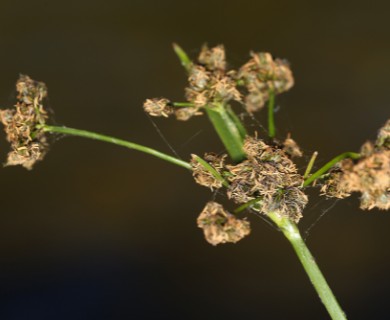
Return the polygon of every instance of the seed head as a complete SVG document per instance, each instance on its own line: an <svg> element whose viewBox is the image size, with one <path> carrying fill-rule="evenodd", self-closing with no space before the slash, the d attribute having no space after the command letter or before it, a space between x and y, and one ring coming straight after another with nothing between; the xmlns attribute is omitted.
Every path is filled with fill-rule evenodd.
<svg viewBox="0 0 390 320"><path fill-rule="evenodd" d="M31 170L36 161L42 160L47 151L48 147L47 141L43 130L37 128L38 125L44 125L48 118L47 113L43 106L43 100L47 95L47 90L46 85L42 82L38 82L25 75L20 75L16 85L16 89L18 93L16 106L10 109L0 110L0 119L3 124L7 136L7 140L11 143L11 151L9 152L6 165L21 165Z"/></svg>
<svg viewBox="0 0 390 320"><path fill-rule="evenodd" d="M390 149L390 118L386 123L379 131L375 146L378 148Z"/></svg>
<svg viewBox="0 0 390 320"><path fill-rule="evenodd" d="M250 226L249 221L238 219L233 215L223 209L222 205L215 202L208 202L207 204L199 216L197 220L198 227L203 229L205 238L210 244L215 245L228 242L236 243L237 242L250 233Z"/></svg>
<svg viewBox="0 0 390 320"><path fill-rule="evenodd" d="M321 189L322 193L329 197L335 197L342 198L347 196L353 192L357 192L361 193L360 202L360 208L364 210L370 210L374 208L378 208L384 210L390 209L390 159L389 138L389 127L390 121L387 121L384 127L380 129L376 143L366 142L361 149L361 158L355 163L350 159L344 160L334 169L333 169L325 180L325 183Z"/></svg>
<svg viewBox="0 0 390 320"><path fill-rule="evenodd" d="M236 165L227 165L226 167L230 173L228 177L230 184L227 193L229 198L233 199L237 203L246 203L255 199L260 199L255 207L259 211L265 214L272 211L282 216L287 216L293 220L298 221L302 215L301 213L308 200L306 195L300 190L303 180L302 176L298 174L296 166L284 152L283 150L269 146L262 141L252 137L247 137L243 148L249 158Z"/></svg>
<svg viewBox="0 0 390 320"><path fill-rule="evenodd" d="M177 108L174 112L177 120L182 121L186 121L190 119L191 117L195 116L202 115L202 111L201 113L198 108L194 107L180 107L182 108Z"/></svg>
<svg viewBox="0 0 390 320"><path fill-rule="evenodd" d="M223 45L220 45L213 48L209 49L207 45L204 45L199 55L198 60L201 64L205 65L207 69L212 71L215 70L225 71L226 67L226 63L225 58L226 57L225 52Z"/></svg>
<svg viewBox="0 0 390 320"><path fill-rule="evenodd" d="M143 107L144 109L149 115L157 117L167 117L171 114L172 114L174 110L173 109L170 105L169 106L170 102L168 99L162 98L155 98L151 99L147 99L144 103Z"/></svg>
<svg viewBox="0 0 390 320"><path fill-rule="evenodd" d="M288 136L283 143L283 151L287 154L292 158L297 157L302 157L302 152L299 147L297 143L288 135Z"/></svg>
<svg viewBox="0 0 390 320"><path fill-rule="evenodd" d="M340 188L348 191L349 192L361 192L361 209L365 209L370 210L376 207L380 209L386 210L390 208L390 150L379 150L372 153L372 154L359 160L351 169L345 171L340 183Z"/></svg>
<svg viewBox="0 0 390 320"><path fill-rule="evenodd" d="M251 113L262 109L269 97L269 93L271 90L276 94L278 94L288 90L293 86L294 82L292 73L288 63L284 60L277 59L273 60L271 54L262 52L260 53L255 53L251 53L252 58L244 65L240 69L238 73L237 78L243 82L247 89L248 93L245 100L247 104L247 111Z"/></svg>

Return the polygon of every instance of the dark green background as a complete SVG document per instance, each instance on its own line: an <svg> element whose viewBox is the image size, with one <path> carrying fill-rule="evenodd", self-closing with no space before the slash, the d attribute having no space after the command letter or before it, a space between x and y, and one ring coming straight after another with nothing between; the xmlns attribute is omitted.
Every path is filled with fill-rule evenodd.
<svg viewBox="0 0 390 320"><path fill-rule="evenodd" d="M196 217L213 195L206 189L194 184L191 175L184 170L146 155L97 142L73 138L64 138L54 142L46 159L30 172L18 167L1 169L0 252L0 319L327 319L327 314L288 244L279 233L255 216L249 216L253 229L251 236L236 245L211 246L206 243L196 224ZM358 151L362 143L375 137L377 130L389 116L390 94L390 26L387 2L291 1L41 1L0 0L0 104L4 109L14 103L14 84L20 72L48 84L50 103L58 123L117 136L170 152L141 107L145 98L160 96L182 101L186 77L171 49L171 42L177 41L194 57L203 43L225 44L230 65L237 67L246 61L250 50L267 51L290 61L296 80L295 88L278 99L279 110L276 116L280 138L291 132L308 155L319 150L318 166L343 151ZM390 214L375 210L370 213L359 211L357 196L339 202L329 211L325 211L336 202L319 199L314 191L300 226L303 232L322 216L309 233L307 242L350 319L389 319ZM178 153L187 160L190 153L223 150L206 118L200 117L185 123L160 119L154 121ZM2 134L0 146L1 158L4 163L8 147ZM259 124L252 122L250 130L262 132ZM263 113L256 116L262 125L266 125Z"/></svg>

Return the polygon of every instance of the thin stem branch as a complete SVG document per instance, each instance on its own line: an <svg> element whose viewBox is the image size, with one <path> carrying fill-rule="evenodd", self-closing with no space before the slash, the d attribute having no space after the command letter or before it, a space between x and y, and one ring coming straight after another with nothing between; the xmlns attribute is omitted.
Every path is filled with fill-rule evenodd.
<svg viewBox="0 0 390 320"><path fill-rule="evenodd" d="M41 125L37 127L45 132L58 133L82 137L101 141L110 143L149 154L153 156L187 169L191 171L191 167L190 163L184 161L171 156L148 147L124 140L105 135L83 130L71 128L60 126L55 126Z"/></svg>
<svg viewBox="0 0 390 320"><path fill-rule="evenodd" d="M269 92L268 109L268 134L270 138L274 138L276 132L274 118L274 111L275 99L275 95L274 90L270 90Z"/></svg>
<svg viewBox="0 0 390 320"><path fill-rule="evenodd" d="M312 156L305 171L303 178L306 179L309 175L311 171L315 161L318 155L318 153L319 152L315 151Z"/></svg>
<svg viewBox="0 0 390 320"><path fill-rule="evenodd" d="M234 213L237 214L243 211L252 206L258 202L262 200L262 198L255 198L257 199L253 199L243 204L234 210Z"/></svg>
<svg viewBox="0 0 390 320"><path fill-rule="evenodd" d="M317 179L324 174L337 163L342 160L348 158L354 159L358 159L361 157L359 153L350 152L346 152L337 156L331 160L305 180L303 184L304 187L307 186L315 180Z"/></svg>
<svg viewBox="0 0 390 320"><path fill-rule="evenodd" d="M195 107L194 103L188 102L173 102L172 105L174 107Z"/></svg>
<svg viewBox="0 0 390 320"><path fill-rule="evenodd" d="M186 53L178 44L174 43L173 42L173 47L174 51L178 57L182 64L182 65L186 70L188 73L190 70L192 65L192 61L191 60Z"/></svg>
<svg viewBox="0 0 390 320"><path fill-rule="evenodd" d="M333 320L346 320L346 316L337 301L316 262L301 236L299 230L294 222L291 221L287 218L278 216L278 215L272 212L267 214L280 229L293 247L309 278L329 314Z"/></svg>

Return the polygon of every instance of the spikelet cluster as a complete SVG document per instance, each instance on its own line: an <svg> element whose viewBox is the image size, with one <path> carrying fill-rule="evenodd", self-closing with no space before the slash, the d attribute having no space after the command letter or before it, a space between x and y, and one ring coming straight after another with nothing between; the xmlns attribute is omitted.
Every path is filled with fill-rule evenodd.
<svg viewBox="0 0 390 320"><path fill-rule="evenodd" d="M273 59L271 54L263 52L257 53L251 53L251 59L237 70L227 70L225 48L221 45L211 48L204 44L199 55L196 63L192 63L189 69L188 78L188 85L185 89L185 97L191 106L184 106L176 107L170 100L163 98L148 99L144 102L144 110L152 116L163 117L167 117L174 114L178 120L185 121L196 115L201 115L204 108L213 108L226 106L229 102L234 101L244 104L247 111L251 113L260 110L269 98L271 92L278 94L288 90L293 86L294 82L293 76L289 66L285 60Z"/></svg>
<svg viewBox="0 0 390 320"><path fill-rule="evenodd" d="M35 81L25 75L21 75L16 83L17 97L17 102L13 109L0 110L0 119L3 124L7 136L7 140L11 143L11 150L8 154L6 165L21 165L28 169L32 169L33 166L37 161L42 160L47 151L48 147L47 140L43 131L37 129L37 125L44 125L48 118L47 113L43 106L43 101L47 94L47 89L44 83Z"/></svg>

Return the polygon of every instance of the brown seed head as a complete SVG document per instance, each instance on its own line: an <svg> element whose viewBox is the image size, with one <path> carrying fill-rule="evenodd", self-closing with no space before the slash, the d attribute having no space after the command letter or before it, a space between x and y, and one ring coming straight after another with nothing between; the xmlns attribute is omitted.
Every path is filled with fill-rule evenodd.
<svg viewBox="0 0 390 320"><path fill-rule="evenodd" d="M262 109L269 97L269 93L271 90L278 94L288 90L293 86L294 82L293 76L290 68L287 62L279 59L273 60L271 54L262 52L263 53L251 53L252 58L244 65L240 69L237 76L238 79L243 81L247 89L248 94L245 100L247 103L247 112L253 112Z"/></svg>
<svg viewBox="0 0 390 320"><path fill-rule="evenodd" d="M225 71L226 67L226 60L225 50L223 46L224 45L220 45L209 49L207 45L204 45L199 55L198 60L201 64L205 65L207 69L212 71L217 70Z"/></svg>
<svg viewBox="0 0 390 320"><path fill-rule="evenodd" d="M295 140L291 139L290 134L283 143L283 151L291 157L293 158L296 157L302 157L302 152L299 147Z"/></svg>
<svg viewBox="0 0 390 320"><path fill-rule="evenodd" d="M357 164L350 169L345 171L340 183L340 187L350 192L359 192L362 194L361 199L361 209L365 209L370 210L376 207L380 209L386 210L390 208L390 150L378 150L380 151L375 151L370 155L359 160Z"/></svg>
<svg viewBox="0 0 390 320"><path fill-rule="evenodd" d="M42 82L38 82L25 75L21 75L16 84L16 89L18 93L15 108L2 110L0 112L0 119L4 126L5 131L7 135L7 139L11 144L11 151L9 152L6 165L21 165L31 170L36 161L42 160L47 150L48 146L44 132L36 127L39 125L44 125L48 117L43 105L43 100L47 95L47 90L46 85Z"/></svg>
<svg viewBox="0 0 390 320"><path fill-rule="evenodd" d="M243 148L249 158L236 165L228 165L226 166L230 173L228 179L230 183L227 193L229 198L233 199L237 203L245 203L255 199L260 199L257 205L257 210L265 214L272 211L282 216L287 216L296 221L300 219L302 211L307 202L307 197L299 188L303 182L302 176L298 174L296 166L284 152L283 150L269 146L262 141L252 137L247 137Z"/></svg>
<svg viewBox="0 0 390 320"><path fill-rule="evenodd" d="M186 121L193 117L193 116L197 116L202 115L202 112L199 111L199 108L195 107L182 107L180 108L176 108L174 111L175 115L177 120L182 121Z"/></svg>
<svg viewBox="0 0 390 320"><path fill-rule="evenodd" d="M147 99L144 103L143 106L144 109L149 115L157 117L167 117L173 113L174 112L173 108L169 105L170 103L171 102L167 99L163 98L155 98L151 99Z"/></svg>
<svg viewBox="0 0 390 320"><path fill-rule="evenodd" d="M250 226L249 221L238 219L233 215L224 210L224 208L219 204L215 202L208 202L207 204L199 216L197 220L198 227L203 229L206 240L211 244L215 246L217 244L230 242L235 243L237 242L250 233Z"/></svg>
<svg viewBox="0 0 390 320"><path fill-rule="evenodd" d="M378 134L378 135L375 146L379 148L390 149L390 118L386 123L380 130Z"/></svg>

